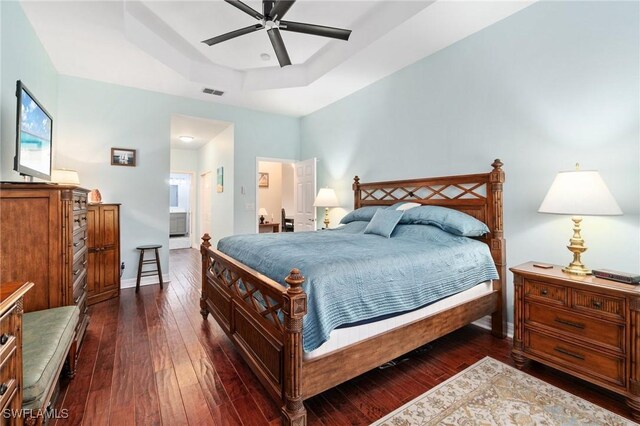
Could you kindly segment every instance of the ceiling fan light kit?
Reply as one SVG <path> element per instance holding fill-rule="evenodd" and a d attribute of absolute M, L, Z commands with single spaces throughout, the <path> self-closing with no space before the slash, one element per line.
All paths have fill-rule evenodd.
<path fill-rule="evenodd" d="M 247 34 L 266 28 L 270 40 L 279 63 L 281 67 L 291 65 L 290 59 L 280 32 L 280 30 L 326 37 L 348 41 L 351 30 L 337 28 L 305 23 L 303 23 L 281 20 L 295 2 L 295 0 L 263 0 L 263 13 L 260 13 L 249 6 L 238 0 L 225 0 L 225 1 L 247 14 L 260 21 L 258 24 L 253 25 L 229 32 L 203 41 L 206 44 L 210 46 Z"/>

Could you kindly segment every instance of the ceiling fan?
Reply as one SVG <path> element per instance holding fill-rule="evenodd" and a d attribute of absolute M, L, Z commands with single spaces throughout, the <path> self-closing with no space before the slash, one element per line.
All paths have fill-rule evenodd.
<path fill-rule="evenodd" d="M 228 3 L 258 20 L 259 23 L 202 41 L 206 44 L 210 46 L 247 34 L 266 28 L 272 45 L 278 60 L 281 67 L 292 65 L 281 35 L 279 30 L 295 32 L 327 37 L 344 40 L 348 40 L 351 33 L 351 30 L 330 27 L 312 24 L 287 21 L 281 20 L 290 8 L 295 2 L 295 0 L 263 0 L 263 11 L 260 13 L 242 2 L 238 0 L 224 0 Z"/>

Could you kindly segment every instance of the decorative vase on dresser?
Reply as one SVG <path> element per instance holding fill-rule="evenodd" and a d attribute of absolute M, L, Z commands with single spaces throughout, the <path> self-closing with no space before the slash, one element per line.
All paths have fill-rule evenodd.
<path fill-rule="evenodd" d="M 565 273 L 559 265 L 546 270 L 534 266 L 533 261 L 510 269 L 514 274 L 515 299 L 514 304 L 514 334 L 512 356 L 518 368 L 522 367 L 527 359 L 537 361 L 589 382 L 603 387 L 624 396 L 635 420 L 640 420 L 640 286 L 614 282 L 590 276 L 582 276 Z"/>
<path fill-rule="evenodd" d="M 120 241 L 119 210 L 120 204 L 90 204 L 87 211 L 88 225 L 88 302 L 89 305 L 119 296 L 120 286 Z"/>
<path fill-rule="evenodd" d="M 28 312 L 74 304 L 80 307 L 80 318 L 76 331 L 76 338 L 72 352 L 77 356 L 89 321 L 86 290 L 87 278 L 86 268 L 88 254 L 86 245 L 87 235 L 87 190 L 76 186 L 45 184 L 1 183 L 0 188 L 0 259 L 0 282 L 13 281 L 34 282 L 34 287 L 24 298 L 24 311 Z"/>

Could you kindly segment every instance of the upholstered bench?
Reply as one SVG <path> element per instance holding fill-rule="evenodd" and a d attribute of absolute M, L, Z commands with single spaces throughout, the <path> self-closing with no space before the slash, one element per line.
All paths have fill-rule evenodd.
<path fill-rule="evenodd" d="M 23 316 L 23 400 L 22 409 L 27 410 L 33 410 L 34 415 L 40 410 L 45 410 L 51 399 L 64 364 L 68 355 L 70 362 L 69 368 L 73 374 L 75 367 L 74 362 L 75 358 L 73 346 L 76 328 L 79 320 L 79 308 L 75 306 L 67 306 L 26 313 Z M 40 422 L 32 418 L 31 421 L 26 423 Z"/>

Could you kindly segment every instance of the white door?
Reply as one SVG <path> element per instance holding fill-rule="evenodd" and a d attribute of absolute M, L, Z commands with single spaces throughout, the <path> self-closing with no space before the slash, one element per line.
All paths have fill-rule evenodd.
<path fill-rule="evenodd" d="M 206 172 L 200 176 L 200 238 L 206 233 L 211 234 L 211 215 L 212 209 L 211 200 L 213 187 L 212 180 L 212 172 Z"/>
<path fill-rule="evenodd" d="M 316 208 L 313 206 L 316 193 L 316 158 L 310 159 L 294 163 L 295 168 L 294 179 L 294 203 L 295 207 L 294 222 L 294 231 L 312 231 L 316 229 Z"/>

